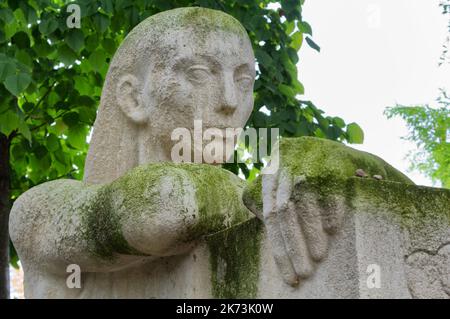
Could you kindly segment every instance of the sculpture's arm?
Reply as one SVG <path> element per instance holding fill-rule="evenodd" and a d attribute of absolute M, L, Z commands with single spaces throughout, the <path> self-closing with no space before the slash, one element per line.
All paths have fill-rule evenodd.
<path fill-rule="evenodd" d="M 348 181 L 357 171 L 366 173 L 369 179 L 378 174 L 377 178 L 411 184 L 410 180 L 381 159 L 373 155 L 353 149 L 342 144 L 317 138 L 296 138 L 281 140 L 279 152 L 280 158 L 280 167 L 276 173 L 268 175 L 264 175 L 248 186 L 244 194 L 244 200 L 247 206 L 265 223 L 267 234 L 271 243 L 275 261 L 285 281 L 292 285 L 298 284 L 300 278 L 306 278 L 314 274 L 315 264 L 326 257 L 330 238 L 339 229 L 344 212 L 349 209 Z"/>
<path fill-rule="evenodd" d="M 243 185 L 241 180 L 232 174 L 219 168 L 206 165 L 182 164 L 153 164 L 136 168 L 114 182 L 104 185 L 86 185 L 80 182 L 71 180 L 61 180 L 45 183 L 30 190 L 17 199 L 11 211 L 10 225 L 11 237 L 26 268 L 27 264 L 31 263 L 52 272 L 65 273 L 68 264 L 78 264 L 82 271 L 113 271 L 130 265 L 143 259 L 180 254 L 190 249 L 201 236 L 213 233 L 248 219 L 251 215 L 242 202 Z"/>

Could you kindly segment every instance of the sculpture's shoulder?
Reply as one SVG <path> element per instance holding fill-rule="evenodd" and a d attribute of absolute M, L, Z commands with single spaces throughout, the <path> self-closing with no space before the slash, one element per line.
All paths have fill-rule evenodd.
<path fill-rule="evenodd" d="M 48 182 L 38 185 L 30 189 L 21 195 L 15 200 L 11 210 L 9 223 L 10 235 L 16 246 L 27 245 L 32 245 L 34 236 L 39 237 L 45 231 L 45 227 L 55 216 L 59 212 L 63 211 L 63 206 L 69 205 L 77 195 L 81 193 L 84 184 L 80 181 L 65 179 Z M 23 234 L 29 234 L 26 236 Z"/>
<path fill-rule="evenodd" d="M 43 211 L 48 211 L 49 207 L 54 205 L 54 201 L 61 202 L 71 197 L 73 197 L 76 192 L 81 190 L 84 184 L 80 181 L 68 179 L 62 179 L 47 182 L 36 186 L 30 189 L 18 197 L 14 202 L 11 212 L 11 218 L 17 217 L 16 215 L 21 213 L 28 214 L 36 213 L 36 210 Z"/>

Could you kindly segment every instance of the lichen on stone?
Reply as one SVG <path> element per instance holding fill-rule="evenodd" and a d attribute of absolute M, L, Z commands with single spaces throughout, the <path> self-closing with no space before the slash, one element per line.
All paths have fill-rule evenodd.
<path fill-rule="evenodd" d="M 195 200 L 198 218 L 194 224 L 186 229 L 184 233 L 180 234 L 180 240 L 188 242 L 198 239 L 203 236 L 218 232 L 248 220 L 252 215 L 242 202 L 242 193 L 245 183 L 235 175 L 218 167 L 201 164 L 189 164 L 159 163 L 140 166 L 133 169 L 123 176 L 109 184 L 101 185 L 97 190 L 90 204 L 82 213 L 83 232 L 90 252 L 99 257 L 106 259 L 114 259 L 116 254 L 125 254 L 140 255 L 142 254 L 130 246 L 123 237 L 122 226 L 125 220 L 141 214 L 163 214 L 167 212 L 159 211 L 161 202 L 159 191 L 165 177 L 169 176 L 179 183 L 179 187 L 175 188 L 178 196 L 184 195 L 181 179 L 186 178 L 195 186 Z"/>
<path fill-rule="evenodd" d="M 189 239 L 199 238 L 200 236 L 207 235 L 223 230 L 245 221 L 253 216 L 245 206 L 242 200 L 242 193 L 244 188 L 245 182 L 230 172 L 211 165 L 199 164 L 178 164 L 187 172 L 189 173 L 189 177 L 195 186 L 199 220 L 189 231 Z"/>
<path fill-rule="evenodd" d="M 378 175 L 382 176 L 384 180 L 394 181 L 409 184 L 413 184 L 410 179 L 387 163 L 382 159 L 372 154 L 357 150 L 338 142 L 314 137 L 302 137 L 298 138 L 285 138 L 281 139 L 280 144 L 281 166 L 287 168 L 296 176 L 331 178 L 347 179 L 355 175 L 356 170 L 363 169 L 369 176 Z"/>
<path fill-rule="evenodd" d="M 414 184 L 411 180 L 380 158 L 371 154 L 351 148 L 341 143 L 313 137 L 302 137 L 298 138 L 282 138 L 279 145 L 280 163 L 281 169 L 287 169 L 292 177 L 303 177 L 307 180 L 309 185 L 325 200 L 334 194 L 339 195 L 344 194 L 349 195 L 348 190 L 347 180 L 355 175 L 355 172 L 359 169 L 364 170 L 369 176 L 378 175 L 382 176 L 384 181 L 394 181 L 403 184 Z M 260 176 L 245 188 L 244 195 L 244 201 L 248 207 L 255 207 L 262 211 L 261 182 L 261 176 Z"/>
<path fill-rule="evenodd" d="M 260 266 L 260 255 L 263 227 L 262 222 L 258 219 L 254 218 L 248 221 L 226 230 L 213 235 L 206 238 L 210 254 L 212 293 L 215 298 L 253 298 L 257 297 Z"/>
<path fill-rule="evenodd" d="M 240 22 L 236 19 L 222 11 L 198 7 L 185 7 L 164 11 L 149 17 L 136 26 L 127 36 L 120 47 L 126 47 L 138 43 L 145 45 L 145 41 L 141 41 L 150 35 L 154 35 L 158 33 L 167 36 L 169 32 L 177 32 L 186 29 L 190 29 L 194 31 L 192 35 L 198 40 L 203 41 L 207 41 L 207 36 L 213 32 L 222 32 L 234 34 L 248 39 L 247 32 Z"/>
<path fill-rule="evenodd" d="M 114 260 L 118 254 L 141 255 L 140 253 L 131 247 L 129 245 L 123 236 L 121 226 L 121 218 L 112 207 L 111 196 L 111 188 L 106 185 L 98 189 L 89 207 L 81 212 L 82 216 L 83 234 L 86 241 L 88 250 L 91 255 L 107 260 Z"/>
<path fill-rule="evenodd" d="M 197 31 L 215 31 L 219 30 L 247 36 L 244 28 L 238 20 L 227 14 L 222 11 L 199 7 L 185 7 L 161 12 L 148 18 L 135 28 L 135 30 L 145 29 L 150 27 L 155 28 L 168 29 L 191 28 L 195 29 Z"/>
<path fill-rule="evenodd" d="M 349 185 L 347 192 L 349 198 L 351 195 L 351 201 L 354 208 L 370 207 L 364 211 L 377 211 L 382 210 L 390 212 L 393 217 L 405 228 L 412 234 L 425 231 L 429 231 L 432 228 L 442 228 L 441 225 L 450 225 L 450 190 L 385 181 L 381 181 L 351 178 L 347 184 Z M 423 238 L 431 237 L 425 235 Z"/>
<path fill-rule="evenodd" d="M 244 190 L 243 195 L 243 202 L 254 214 L 258 216 L 262 216 L 263 207 L 262 194 L 262 179 L 259 175 L 256 179 L 248 183 Z"/>

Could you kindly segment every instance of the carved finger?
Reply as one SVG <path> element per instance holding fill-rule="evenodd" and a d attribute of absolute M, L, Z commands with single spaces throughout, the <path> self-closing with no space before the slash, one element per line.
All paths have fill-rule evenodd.
<path fill-rule="evenodd" d="M 293 187 L 293 181 L 289 174 L 285 171 L 281 171 L 278 180 L 278 186 L 276 196 L 276 209 L 278 212 L 280 223 L 280 227 L 288 254 L 296 272 L 301 278 L 306 278 L 313 274 L 314 267 L 310 255 L 308 251 L 307 244 L 296 213 L 295 206 L 291 199 Z"/>
<path fill-rule="evenodd" d="M 278 174 L 263 175 L 262 191 L 263 193 L 263 212 L 267 235 L 270 243 L 275 261 L 284 281 L 290 285 L 294 285 L 298 284 L 298 278 L 294 268 L 287 252 L 281 231 L 279 219 L 275 204 L 276 202 L 275 198 L 277 191 L 277 186 Z"/>
<path fill-rule="evenodd" d="M 278 174 L 274 174 L 262 175 L 262 191 L 263 211 L 263 215 L 264 219 L 270 214 L 274 213 L 275 207 L 275 199 L 277 187 Z"/>
<path fill-rule="evenodd" d="M 341 227 L 345 211 L 347 210 L 347 206 L 345 202 L 345 197 L 338 195 L 330 195 L 325 198 L 321 200 L 322 212 L 322 217 L 323 227 L 326 232 L 331 235 L 335 234 Z"/>
<path fill-rule="evenodd" d="M 316 194 L 309 191 L 307 187 L 299 187 L 301 188 L 296 190 L 295 198 L 295 202 L 297 209 L 298 217 L 300 221 L 302 229 L 304 233 L 309 251 L 313 260 L 318 261 L 322 260 L 327 255 L 328 243 L 328 235 L 325 233 L 322 222 L 322 211 L 319 205 Z M 305 184 L 300 185 L 304 186 Z"/>
<path fill-rule="evenodd" d="M 307 242 L 298 219 L 294 204 L 289 202 L 278 209 L 278 213 L 280 218 L 280 226 L 287 251 L 296 273 L 297 273 L 300 278 L 307 278 L 313 274 L 314 266 L 307 246 Z"/>
<path fill-rule="evenodd" d="M 275 262 L 281 274 L 284 281 L 288 284 L 294 286 L 298 284 L 298 277 L 286 248 L 279 222 L 278 213 L 274 211 L 273 213 L 268 214 L 265 218 L 265 222 L 267 233 L 268 238 L 272 248 L 272 253 L 274 257 Z"/>

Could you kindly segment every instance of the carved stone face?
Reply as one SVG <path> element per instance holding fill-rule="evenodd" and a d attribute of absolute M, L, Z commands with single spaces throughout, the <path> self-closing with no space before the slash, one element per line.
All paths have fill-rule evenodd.
<path fill-rule="evenodd" d="M 209 128 L 242 128 L 250 116 L 253 106 L 253 86 L 255 74 L 255 60 L 250 40 L 243 26 L 236 19 L 223 12 L 204 8 L 191 7 L 169 10 L 153 15 L 142 22 L 129 33 L 113 57 L 106 77 L 96 121 L 85 166 L 85 181 L 91 183 L 103 183 L 116 179 L 130 169 L 141 164 L 157 162 L 172 161 L 171 151 L 177 142 L 170 139 L 175 129 L 189 129 L 193 137 L 194 122 L 201 119 L 203 132 Z M 223 142 L 215 134 L 214 144 Z M 193 138 L 192 142 L 197 143 L 198 138 Z"/>
<path fill-rule="evenodd" d="M 203 120 L 206 127 L 242 127 L 250 114 L 253 106 L 253 85 L 255 73 L 253 53 L 248 41 L 235 34 L 222 32 L 210 32 L 202 41 L 196 36 L 192 36 L 189 31 L 176 33 L 166 38 L 167 48 L 174 48 L 169 63 L 158 63 L 154 69 L 150 80 L 144 89 L 144 95 L 147 95 L 148 103 L 155 104 L 157 114 L 149 115 L 152 119 L 155 115 L 161 119 L 171 121 L 172 118 L 178 118 L 182 115 L 186 116 L 176 121 L 185 127 L 192 127 L 194 119 Z"/>
<path fill-rule="evenodd" d="M 172 131 L 177 128 L 188 128 L 192 133 L 194 120 L 203 120 L 203 130 L 210 128 L 239 128 L 244 126 L 252 111 L 253 105 L 253 86 L 255 74 L 253 52 L 248 39 L 231 32 L 218 31 L 203 33 L 204 37 L 200 34 L 187 30 L 173 32 L 165 37 L 163 48 L 157 54 L 157 60 L 152 63 L 142 91 L 142 102 L 148 113 L 149 138 L 156 138 L 164 143 L 166 153 L 174 143 L 170 139 Z"/>

